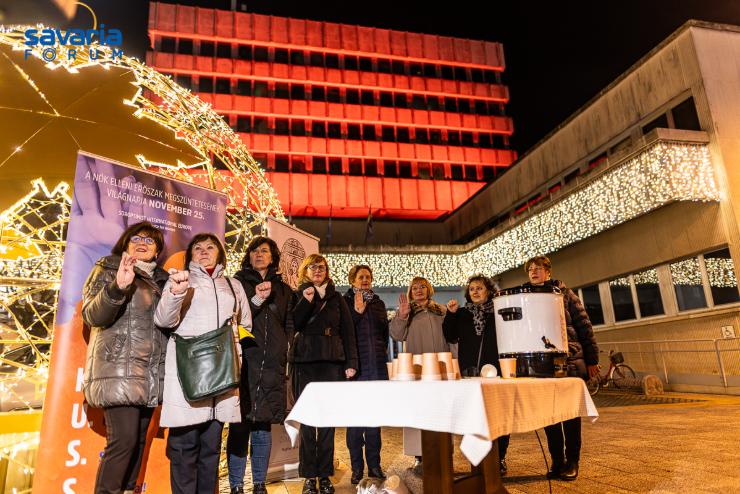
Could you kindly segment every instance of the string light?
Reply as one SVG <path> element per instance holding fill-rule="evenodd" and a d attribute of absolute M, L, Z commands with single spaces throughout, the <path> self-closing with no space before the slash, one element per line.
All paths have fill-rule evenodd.
<path fill-rule="evenodd" d="M 486 242 L 466 252 L 455 254 L 408 254 L 402 249 L 391 249 L 379 254 L 335 253 L 326 255 L 334 272 L 345 273 L 356 263 L 367 263 L 374 267 L 374 285 L 379 286 L 405 286 L 416 275 L 426 276 L 435 286 L 462 286 L 469 275 L 480 272 L 493 276 L 520 266 L 529 258 L 537 255 L 553 253 L 581 240 L 588 238 L 670 203 L 678 201 L 719 201 L 719 194 L 706 145 L 668 141 L 660 141 L 647 149 L 562 198 L 556 203 L 510 228 L 499 233 Z"/>

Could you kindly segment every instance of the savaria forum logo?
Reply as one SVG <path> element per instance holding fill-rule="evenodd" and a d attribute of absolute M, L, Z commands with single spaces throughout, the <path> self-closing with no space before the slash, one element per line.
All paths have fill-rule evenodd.
<path fill-rule="evenodd" d="M 121 31 L 113 28 L 108 30 L 103 23 L 98 29 L 96 15 L 91 8 L 80 2 L 76 4 L 83 6 L 89 10 L 93 17 L 93 29 L 75 29 L 63 30 L 52 28 L 30 28 L 25 31 L 25 45 L 30 48 L 25 49 L 24 55 L 26 59 L 37 49 L 41 49 L 41 58 L 47 62 L 52 62 L 58 59 L 70 61 L 76 60 L 78 56 L 85 55 L 91 60 L 101 60 L 114 61 L 122 58 L 123 52 L 121 48 L 123 37 Z M 99 49 L 100 44 L 111 48 L 110 55 Z"/>

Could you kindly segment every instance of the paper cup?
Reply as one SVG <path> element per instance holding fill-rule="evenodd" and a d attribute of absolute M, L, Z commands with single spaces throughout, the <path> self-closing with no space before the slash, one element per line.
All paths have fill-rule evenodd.
<path fill-rule="evenodd" d="M 453 370 L 455 374 L 455 378 L 456 380 L 461 379 L 461 373 L 458 359 L 453 358 L 452 361 Z"/>
<path fill-rule="evenodd" d="M 448 375 L 452 375 L 454 380 L 454 372 L 452 364 L 452 352 L 438 352 L 437 355 L 439 362 L 440 372 L 444 379 L 449 379 Z"/>
<path fill-rule="evenodd" d="M 516 366 L 517 358 L 500 358 L 499 361 L 501 369 L 502 378 L 506 379 L 515 378 L 516 376 Z"/>
<path fill-rule="evenodd" d="M 393 378 L 391 379 L 395 379 L 398 372 L 398 358 L 394 358 L 392 361 L 392 370 Z"/>
<path fill-rule="evenodd" d="M 436 353 L 423 353 L 422 356 L 422 369 L 421 380 L 441 380 L 442 378 L 440 371 L 440 365 Z"/>
<path fill-rule="evenodd" d="M 413 365 L 413 355 L 410 353 L 398 353 L 398 360 L 396 372 L 395 376 L 397 380 L 414 380 L 415 378 L 414 370 Z"/>
<path fill-rule="evenodd" d="M 393 363 L 391 362 L 386 362 L 388 374 L 389 379 L 393 379 Z"/>
<path fill-rule="evenodd" d="M 420 354 L 415 354 L 412 358 L 414 373 L 417 379 L 421 377 L 422 371 L 422 355 Z"/>

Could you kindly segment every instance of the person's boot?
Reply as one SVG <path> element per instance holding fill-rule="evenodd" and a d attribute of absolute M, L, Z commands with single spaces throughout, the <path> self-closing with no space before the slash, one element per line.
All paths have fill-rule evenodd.
<path fill-rule="evenodd" d="M 252 489 L 253 494 L 267 494 L 267 490 L 265 484 L 262 482 L 258 482 L 253 484 L 253 491 Z"/>
<path fill-rule="evenodd" d="M 319 481 L 319 490 L 320 494 L 334 494 L 335 489 L 331 481 L 328 477 L 321 477 Z"/>
<path fill-rule="evenodd" d="M 419 477 L 423 476 L 423 465 L 421 457 L 417 457 L 415 461 L 413 466 L 411 468 L 412 473 Z"/>
<path fill-rule="evenodd" d="M 313 478 L 307 478 L 304 483 L 303 489 L 302 490 L 302 494 L 318 494 L 318 490 L 316 484 L 316 480 Z"/>
<path fill-rule="evenodd" d="M 381 468 L 379 466 L 377 467 L 370 467 L 368 470 L 368 477 L 373 478 L 382 479 L 386 479 L 386 477 Z"/>
<path fill-rule="evenodd" d="M 560 459 L 552 459 L 551 464 L 550 470 L 546 473 L 546 478 L 551 480 L 560 478 L 560 475 L 565 466 L 565 462 L 564 458 Z"/>
<path fill-rule="evenodd" d="M 243 486 L 235 486 L 237 487 L 232 487 L 230 490 L 230 494 L 244 494 Z"/>
<path fill-rule="evenodd" d="M 351 484 L 355 485 L 359 483 L 363 478 L 364 473 L 363 470 L 352 470 L 351 479 Z"/>
<path fill-rule="evenodd" d="M 505 458 L 504 459 L 500 459 L 499 465 L 500 469 L 500 473 L 501 477 L 506 475 L 508 471 L 508 467 Z"/>
<path fill-rule="evenodd" d="M 568 461 L 560 473 L 560 479 L 566 481 L 572 481 L 576 480 L 578 476 L 579 468 L 578 462 L 572 462 Z"/>

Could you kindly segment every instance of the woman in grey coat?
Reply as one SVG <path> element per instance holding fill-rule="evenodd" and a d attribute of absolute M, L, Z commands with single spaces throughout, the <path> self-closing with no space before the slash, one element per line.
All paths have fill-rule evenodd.
<path fill-rule="evenodd" d="M 167 336 L 154 325 L 153 313 L 168 275 L 156 264 L 157 255 L 165 248 L 162 233 L 150 223 L 142 222 L 130 226 L 117 241 L 110 256 L 103 257 L 96 263 L 83 288 L 82 318 L 91 329 L 84 375 L 84 395 L 89 405 L 104 409 L 107 442 L 98 468 L 94 493 L 99 494 L 118 493 L 135 489 L 145 444 L 147 431 L 154 409 L 161 403 Z"/>
<path fill-rule="evenodd" d="M 223 423 L 241 421 L 238 388 L 228 391 L 216 397 L 189 402 L 185 397 L 178 376 L 174 337 L 168 343 L 165 372 L 163 405 L 160 421 L 161 426 L 170 428 L 167 443 L 167 455 L 170 461 L 171 490 L 173 494 L 213 494 L 217 485 Z M 225 276 L 226 253 L 221 241 L 210 232 L 195 235 L 188 246 L 185 257 L 186 271 L 172 269 L 154 316 L 155 323 L 160 327 L 171 328 L 182 337 L 194 337 L 218 328 L 231 318 L 236 307 L 239 325 L 251 331 L 252 323 L 249 303 L 240 282 Z"/>

